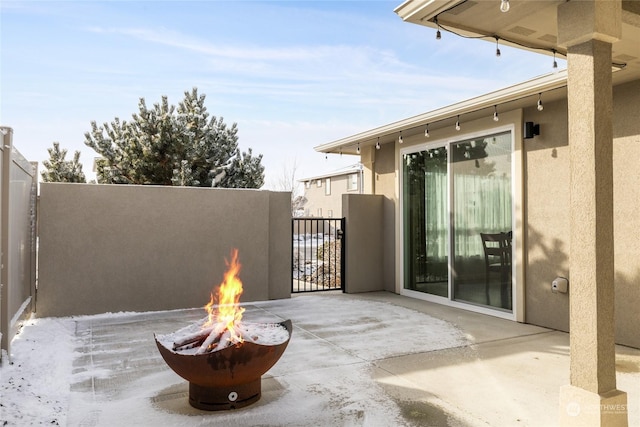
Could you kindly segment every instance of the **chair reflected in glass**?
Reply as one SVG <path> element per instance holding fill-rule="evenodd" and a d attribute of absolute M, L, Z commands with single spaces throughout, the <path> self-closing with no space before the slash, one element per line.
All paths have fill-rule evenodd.
<path fill-rule="evenodd" d="M 481 237 L 485 256 L 485 289 L 487 305 L 491 305 L 490 296 L 490 286 L 492 275 L 497 275 L 500 281 L 500 303 L 499 307 L 510 310 L 512 307 L 511 297 L 512 271 L 512 231 L 507 232 L 493 233 L 480 233 Z"/>

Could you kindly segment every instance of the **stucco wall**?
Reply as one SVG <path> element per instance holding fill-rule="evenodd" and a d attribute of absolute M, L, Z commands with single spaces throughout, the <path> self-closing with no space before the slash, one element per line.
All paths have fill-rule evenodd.
<path fill-rule="evenodd" d="M 383 144 L 380 150 L 375 150 L 375 172 L 374 176 L 375 184 L 375 194 L 384 196 L 382 204 L 384 223 L 382 227 L 383 249 L 382 259 L 383 267 L 383 284 L 384 290 L 394 292 L 396 288 L 396 271 L 395 267 L 396 261 L 396 220 L 395 216 L 397 199 L 396 190 L 398 183 L 395 170 L 396 166 L 394 144 Z"/>
<path fill-rule="evenodd" d="M 354 293 L 384 290 L 383 269 L 383 225 L 387 222 L 384 218 L 384 200 L 383 196 L 367 195 L 344 194 L 342 202 L 343 208 L 342 212 L 346 222 L 345 227 L 346 232 L 345 251 L 346 255 L 345 266 L 345 292 Z"/>
<path fill-rule="evenodd" d="M 545 103 L 544 112 L 538 112 L 534 107 L 524 111 L 524 121 L 534 121 L 541 124 L 541 135 L 525 142 L 526 156 L 526 208 L 527 238 L 526 293 L 526 322 L 565 331 L 569 330 L 569 300 L 572 284 L 570 280 L 570 294 L 553 294 L 550 289 L 551 281 L 557 276 L 569 277 L 570 221 L 569 215 L 570 193 L 570 171 L 567 129 L 567 102 Z M 638 239 L 640 198 L 638 163 L 640 156 L 640 122 L 637 115 L 640 110 L 640 81 L 614 87 L 614 223 L 616 299 L 615 309 L 616 323 L 616 343 L 640 348 L 640 313 L 637 309 L 640 305 L 640 239 Z"/>
<path fill-rule="evenodd" d="M 524 141 L 525 159 L 525 192 L 526 204 L 524 221 L 527 225 L 525 229 L 526 236 L 525 301 L 525 322 L 566 331 L 569 327 L 569 294 L 551 293 L 551 283 L 558 276 L 569 277 L 570 221 L 569 211 L 570 207 L 570 166 L 567 123 L 567 101 L 563 100 L 558 102 L 546 102 L 541 113 L 535 107 L 524 109 L 524 121 L 532 121 L 540 124 L 540 135 Z"/>
<path fill-rule="evenodd" d="M 62 316 L 108 312 L 161 310 L 203 306 L 208 302 L 210 293 L 221 281 L 232 249 L 237 248 L 242 266 L 240 277 L 244 286 L 243 302 L 289 297 L 291 278 L 291 234 L 290 193 L 276 193 L 264 191 L 144 186 L 64 184 L 43 184 L 41 188 L 39 219 L 39 282 L 37 300 L 37 316 Z"/>
<path fill-rule="evenodd" d="M 614 88 L 614 121 L 613 125 L 614 141 L 613 151 L 614 163 L 614 239 L 616 296 L 615 303 L 616 327 L 616 337 L 618 342 L 640 347 L 640 284 L 640 213 L 640 122 L 639 118 L 640 108 L 640 80 L 631 83 Z"/>

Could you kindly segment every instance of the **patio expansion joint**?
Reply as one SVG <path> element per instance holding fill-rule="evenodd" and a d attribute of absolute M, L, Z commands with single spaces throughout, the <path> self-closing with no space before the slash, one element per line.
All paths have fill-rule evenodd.
<path fill-rule="evenodd" d="M 456 350 L 468 348 L 472 349 L 483 345 L 502 342 L 536 336 L 540 336 L 557 332 L 561 332 L 554 330 L 549 330 L 545 331 L 506 337 L 478 342 L 470 342 L 467 344 L 424 351 L 420 351 L 400 354 L 374 359 L 370 361 L 376 367 L 390 374 L 395 375 L 394 373 L 382 367 L 378 363 L 408 356 L 433 353 L 434 354 L 439 352 Z"/>
<path fill-rule="evenodd" d="M 93 322 L 89 322 L 89 324 L 84 326 L 86 331 L 88 331 L 88 341 L 87 345 L 89 358 L 89 365 L 92 371 L 95 367 L 94 362 L 94 350 L 93 327 Z M 91 374 L 90 378 L 91 380 L 91 392 L 92 400 L 95 404 L 96 400 L 95 381 L 95 375 Z M 75 330 L 74 335 L 77 340 L 79 332 L 79 328 L 81 321 L 75 321 Z"/>
<path fill-rule="evenodd" d="M 518 334 L 518 335 L 500 338 L 482 341 L 475 342 L 471 343 L 468 347 L 478 346 L 482 345 L 503 342 L 536 336 L 542 336 L 548 334 L 552 334 L 558 332 L 563 332 L 561 331 L 549 329 L 544 331 L 522 334 Z"/>

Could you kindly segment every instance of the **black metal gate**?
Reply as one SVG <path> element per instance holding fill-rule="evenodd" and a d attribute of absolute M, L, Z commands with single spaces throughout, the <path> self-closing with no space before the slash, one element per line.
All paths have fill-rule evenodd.
<path fill-rule="evenodd" d="M 292 218 L 292 227 L 293 242 L 292 251 L 292 293 L 313 292 L 319 291 L 338 290 L 344 291 L 345 287 L 344 278 L 344 271 L 345 259 L 344 255 L 345 233 L 345 218 Z"/>

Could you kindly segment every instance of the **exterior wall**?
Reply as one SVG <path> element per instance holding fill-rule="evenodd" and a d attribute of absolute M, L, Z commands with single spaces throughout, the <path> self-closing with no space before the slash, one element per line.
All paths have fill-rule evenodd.
<path fill-rule="evenodd" d="M 385 289 L 383 276 L 384 268 L 383 260 L 384 252 L 384 233 L 379 232 L 384 228 L 386 221 L 384 217 L 384 197 L 375 195 L 345 194 L 343 198 L 343 209 L 342 213 L 345 218 L 346 239 L 345 244 L 345 292 L 350 293 L 377 291 Z"/>
<path fill-rule="evenodd" d="M 521 254 L 519 291 L 524 297 L 524 318 L 517 320 L 537 325 L 565 331 L 569 331 L 569 294 L 551 292 L 551 283 L 557 277 L 569 277 L 570 263 L 570 170 L 567 119 L 567 100 L 545 102 L 543 112 L 538 112 L 535 105 L 522 111 L 501 112 L 500 123 L 510 120 L 516 125 L 516 140 L 519 140 L 523 122 L 530 121 L 540 124 L 541 134 L 532 139 L 524 140 L 522 146 L 523 153 L 522 178 L 523 197 L 522 218 L 516 220 L 516 228 L 522 229 L 518 250 Z M 640 325 L 640 293 L 637 288 L 640 281 L 640 242 L 636 232 L 640 227 L 640 218 L 637 214 L 640 191 L 638 184 L 637 160 L 640 156 L 640 123 L 636 117 L 640 107 L 640 80 L 614 88 L 614 182 L 616 297 L 616 343 L 640 348 L 640 336 L 636 333 Z M 384 196 L 386 202 L 396 205 L 400 202 L 396 152 L 399 148 L 425 142 L 420 135 L 405 138 L 403 146 L 393 143 L 383 144 L 381 150 L 373 150 L 373 161 L 365 163 L 365 176 L 371 177 L 375 194 Z M 386 251 L 390 240 L 398 258 L 394 265 L 401 265 L 399 254 L 402 243 L 401 229 L 396 228 L 396 214 L 401 212 L 399 205 L 392 216 L 384 214 L 383 238 L 385 247 L 383 258 L 385 285 L 394 281 L 387 278 L 389 256 Z M 486 121 L 480 120 L 464 124 L 464 130 L 471 133 L 489 128 Z M 451 138 L 451 130 L 432 128 L 431 140 Z M 393 230 L 393 238 L 386 237 L 389 230 Z M 389 172 L 389 164 L 393 164 L 393 173 Z"/>
<path fill-rule="evenodd" d="M 640 204 L 640 194 L 638 162 L 640 154 L 640 122 L 637 115 L 640 110 L 640 80 L 614 88 L 613 126 L 614 140 L 613 152 L 614 170 L 614 232 L 615 278 L 616 293 L 615 300 L 616 334 L 617 342 L 640 348 L 640 310 L 640 240 L 637 235 L 640 228 L 640 218 L 638 211 Z"/>
<path fill-rule="evenodd" d="M 78 315 L 123 311 L 151 311 L 204 306 L 209 300 L 211 291 L 221 282 L 232 249 L 237 247 L 242 268 L 240 274 L 244 287 L 243 302 L 289 297 L 291 282 L 291 231 L 290 194 L 265 191 L 121 185 L 43 184 L 41 188 L 40 211 L 40 253 L 37 315 L 41 317 Z"/>
<path fill-rule="evenodd" d="M 341 216 L 342 208 L 342 194 L 359 194 L 362 183 L 359 170 L 355 170 L 343 175 L 338 175 L 330 177 L 331 181 L 330 195 L 325 195 L 326 185 L 326 178 L 321 178 L 321 187 L 318 187 L 316 183 L 317 179 L 312 179 L 309 188 L 305 188 L 305 197 L 308 199 L 304 206 L 305 216 L 314 217 L 333 217 L 337 218 Z M 348 186 L 349 176 L 355 173 L 358 175 L 358 184 L 356 190 L 348 190 Z M 322 209 L 321 215 L 317 210 Z"/>
<path fill-rule="evenodd" d="M 567 102 L 547 103 L 542 114 L 533 108 L 525 111 L 525 120 L 534 121 L 541 124 L 541 135 L 526 143 L 528 251 L 526 273 L 526 322 L 565 331 L 569 330 L 569 299 L 571 292 L 571 280 L 568 294 L 553 294 L 550 289 L 551 281 L 557 276 L 569 277 L 570 222 L 569 211 L 570 206 L 569 151 L 567 132 Z M 637 232 L 640 227 L 640 218 L 637 214 L 640 191 L 638 184 L 638 159 L 640 155 L 640 123 L 637 119 L 637 113 L 640 109 L 640 80 L 614 88 L 614 158 L 614 222 L 616 343 L 640 348 L 640 336 L 637 332 L 640 327 L 640 293 L 637 286 L 640 281 L 640 242 Z"/>
<path fill-rule="evenodd" d="M 540 135 L 524 142 L 526 161 L 526 216 L 527 230 L 526 281 L 526 312 L 525 322 L 565 331 L 569 330 L 569 294 L 551 293 L 551 283 L 557 276 L 569 278 L 570 220 L 570 150 L 568 145 L 567 110 L 567 99 L 557 102 L 546 102 L 541 113 L 534 107 L 524 110 L 524 120 L 540 123 Z"/>
<path fill-rule="evenodd" d="M 383 211 L 384 225 L 382 226 L 383 238 L 383 256 L 382 260 L 383 266 L 383 282 L 384 290 L 396 292 L 396 228 L 396 206 L 398 202 L 398 192 L 397 194 L 398 181 L 396 171 L 396 153 L 395 144 L 385 144 L 381 146 L 380 150 L 375 150 L 375 172 L 374 176 L 375 188 L 374 186 L 375 194 L 384 196 L 383 203 Z"/>
<path fill-rule="evenodd" d="M 362 176 L 363 180 L 362 184 L 363 188 L 363 194 L 374 194 L 375 189 L 374 178 L 376 150 L 373 146 L 366 146 L 361 148 L 360 162 L 363 166 L 363 174 Z"/>

